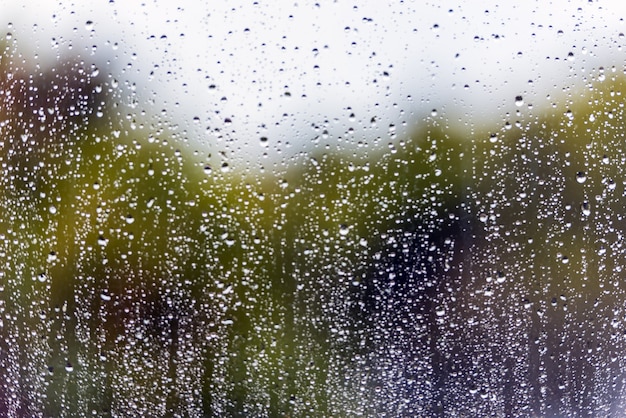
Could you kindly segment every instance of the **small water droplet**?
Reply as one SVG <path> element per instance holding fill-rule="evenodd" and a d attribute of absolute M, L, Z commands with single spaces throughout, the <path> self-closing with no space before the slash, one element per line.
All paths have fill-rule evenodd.
<path fill-rule="evenodd" d="M 101 234 L 98 238 L 97 243 L 101 246 L 106 246 L 108 242 L 107 238 L 106 240 Z"/>
<path fill-rule="evenodd" d="M 581 171 L 579 171 L 576 175 L 576 181 L 581 184 L 585 182 L 587 178 L 585 172 Z"/>
<path fill-rule="evenodd" d="M 88 19 L 85 23 L 85 29 L 89 31 L 91 31 L 93 29 L 94 25 L 93 21 L 89 20 Z"/>
<path fill-rule="evenodd" d="M 581 204 L 581 211 L 584 216 L 589 216 L 591 213 L 590 206 L 589 202 L 586 201 Z"/>
<path fill-rule="evenodd" d="M 125 220 L 127 224 L 131 224 L 134 223 L 134 217 L 130 214 L 125 217 Z"/>
<path fill-rule="evenodd" d="M 339 230 L 340 235 L 342 236 L 346 236 L 349 232 L 349 228 L 347 225 L 343 224 L 341 224 Z"/>
<path fill-rule="evenodd" d="M 515 104 L 518 108 L 519 107 L 523 106 L 524 103 L 523 98 L 521 95 L 519 95 L 515 97 Z"/>

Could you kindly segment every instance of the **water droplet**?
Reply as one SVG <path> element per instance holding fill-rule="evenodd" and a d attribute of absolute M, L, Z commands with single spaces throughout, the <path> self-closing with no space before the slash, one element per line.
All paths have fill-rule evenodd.
<path fill-rule="evenodd" d="M 42 272 L 37 277 L 37 279 L 38 281 L 43 283 L 44 282 L 47 280 L 47 276 L 46 274 Z"/>
<path fill-rule="evenodd" d="M 97 243 L 101 246 L 106 246 L 108 242 L 107 238 L 106 240 L 101 234 L 98 238 Z"/>
<path fill-rule="evenodd" d="M 581 171 L 579 171 L 576 175 L 576 181 L 581 184 L 585 182 L 587 178 L 585 172 Z"/>
<path fill-rule="evenodd" d="M 57 212 L 57 208 L 53 205 L 52 204 L 49 208 L 49 212 L 52 214 L 56 214 Z"/>
<path fill-rule="evenodd" d="M 589 216 L 591 213 L 590 206 L 589 202 L 586 201 L 581 204 L 581 211 L 584 216 Z"/>
<path fill-rule="evenodd" d="M 85 23 L 85 29 L 89 31 L 93 30 L 94 25 L 93 21 L 89 20 L 88 19 Z"/>
<path fill-rule="evenodd" d="M 523 106 L 524 103 L 523 98 L 521 95 L 519 95 L 515 97 L 515 104 L 518 108 L 519 107 Z"/>
<path fill-rule="evenodd" d="M 341 236 L 346 236 L 349 232 L 349 227 L 347 225 L 343 224 L 340 226 L 339 232 Z"/>
<path fill-rule="evenodd" d="M 131 224 L 134 223 L 134 220 L 133 216 L 129 214 L 125 218 L 125 220 L 127 224 Z"/>

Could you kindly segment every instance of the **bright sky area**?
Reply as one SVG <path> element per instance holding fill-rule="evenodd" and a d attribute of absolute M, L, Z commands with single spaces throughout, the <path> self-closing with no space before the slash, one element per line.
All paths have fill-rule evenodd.
<path fill-rule="evenodd" d="M 626 3 L 619 1 L 527 1 L 523 2 L 471 1 L 323 1 L 316 2 L 277 1 L 169 2 L 163 1 L 23 2 L 0 0 L 0 22 L 28 62 L 46 65 L 62 56 L 78 54 L 86 61 L 101 64 L 109 59 L 123 86 L 135 84 L 138 106 L 157 116 L 165 108 L 169 119 L 178 123 L 199 149 L 210 150 L 217 146 L 255 158 L 264 153 L 286 156 L 308 148 L 326 129 L 332 146 L 347 149 L 382 138 L 386 144 L 391 132 L 403 133 L 428 117 L 434 109 L 454 123 L 474 125 L 495 120 L 514 107 L 515 96 L 522 95 L 526 104 L 547 105 L 547 96 L 560 93 L 563 88 L 581 84 L 584 75 L 601 67 L 623 71 Z"/>

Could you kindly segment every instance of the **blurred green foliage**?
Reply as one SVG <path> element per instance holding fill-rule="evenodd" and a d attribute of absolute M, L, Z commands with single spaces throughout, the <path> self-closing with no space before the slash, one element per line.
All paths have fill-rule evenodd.
<path fill-rule="evenodd" d="M 441 118 L 424 122 L 411 137 L 395 141 L 389 150 L 356 157 L 316 151 L 280 172 L 267 175 L 222 170 L 192 157 L 187 149 L 153 127 L 120 116 L 113 80 L 91 74 L 89 65 L 75 60 L 38 74 L 16 69 L 7 53 L 2 58 L 1 108 L 0 286 L 0 410 L 6 415 L 84 416 L 88 415 L 209 416 L 452 415 L 519 415 L 531 412 L 542 415 L 616 407 L 621 391 L 622 360 L 613 359 L 622 347 L 621 322 L 612 328 L 597 319 L 619 319 L 624 293 L 621 285 L 624 176 L 622 75 L 591 84 L 589 90 L 565 96 L 549 110 L 517 109 L 493 132 L 475 133 L 449 128 Z"/>

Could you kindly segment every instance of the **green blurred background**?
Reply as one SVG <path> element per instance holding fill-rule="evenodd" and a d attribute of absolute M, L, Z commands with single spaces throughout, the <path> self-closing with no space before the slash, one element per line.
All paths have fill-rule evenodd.
<path fill-rule="evenodd" d="M 0 109 L 0 260 L 0 411 L 7 416 L 509 416 L 615 415 L 624 406 L 623 241 L 624 173 L 623 74 L 598 72 L 584 89 L 565 92 L 549 107 L 514 106 L 483 131 L 450 127 L 442 115 L 418 121 L 411 135 L 390 141 L 388 148 L 359 155 L 316 149 L 264 173 L 202 157 L 147 121 L 126 118 L 112 79 L 96 74 L 82 60 L 69 58 L 56 68 L 26 69 L 8 46 L 1 60 Z"/>

